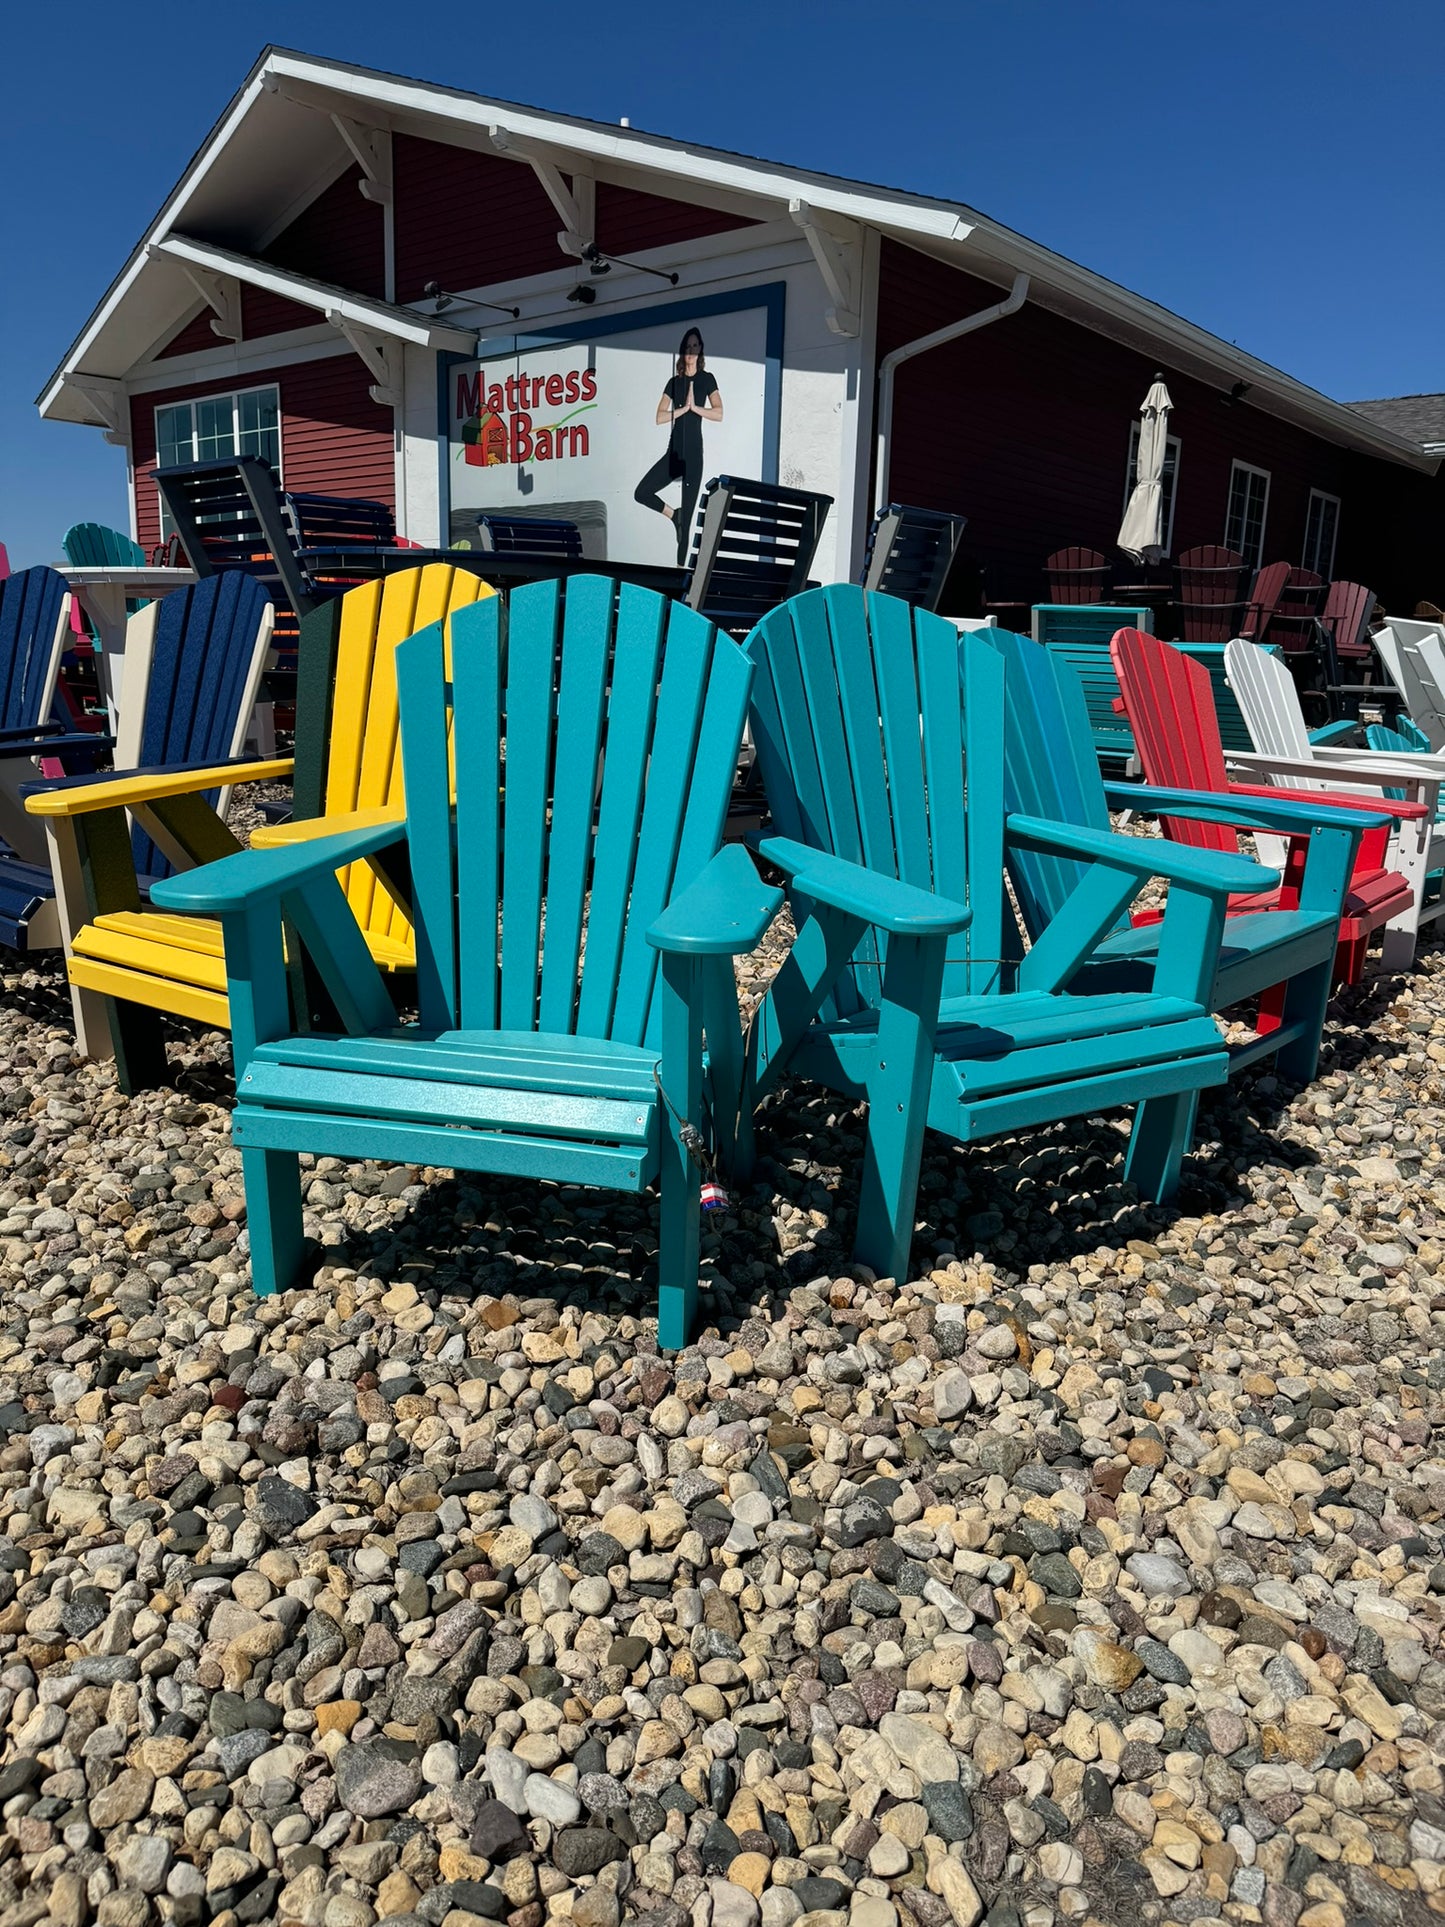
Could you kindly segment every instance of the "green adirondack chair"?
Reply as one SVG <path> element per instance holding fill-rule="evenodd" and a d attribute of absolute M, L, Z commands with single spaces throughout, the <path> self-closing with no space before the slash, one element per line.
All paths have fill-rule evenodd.
<path fill-rule="evenodd" d="M 746 714 L 751 668 L 738 646 L 695 613 L 638 588 L 580 575 L 529 584 L 509 599 L 489 598 L 452 613 L 450 663 L 439 623 L 396 650 L 406 815 L 302 845 L 240 852 L 156 888 L 162 908 L 222 919 L 238 1086 L 232 1138 L 242 1153 L 255 1288 L 264 1294 L 290 1284 L 304 1262 L 297 1152 L 403 1161 L 639 1191 L 661 1176 L 660 1343 L 684 1344 L 698 1290 L 699 1175 L 686 1143 L 710 1115 L 724 1152 L 738 1107 L 743 1049 L 730 958 L 755 946 L 780 904 L 738 846 L 722 849 L 722 832 Z M 420 1022 L 400 1024 L 335 870 L 403 842 L 412 880 Z M 340 1012 L 346 1034 L 293 1034 L 287 1007 L 283 917 L 312 958 Z"/>
<path fill-rule="evenodd" d="M 1307 837 L 1302 866 L 1290 879 L 1299 889 L 1295 908 L 1273 908 L 1275 892 L 1244 897 L 1230 906 L 1206 1003 L 1218 1013 L 1257 997 L 1262 1001 L 1256 1037 L 1230 1048 L 1231 1075 L 1272 1053 L 1282 1074 L 1302 1084 L 1313 1080 L 1333 977 L 1339 930 L 1361 834 L 1388 822 L 1363 803 L 1358 812 L 1269 797 L 1171 790 L 1104 781 L 1100 776 L 1084 688 L 1072 664 L 1022 635 L 996 629 L 981 634 L 1006 665 L 1005 791 L 1008 810 L 1043 815 L 1095 832 L 1109 829 L 1109 807 L 1285 836 Z M 1116 927 L 1100 931 L 1080 986 L 1148 987 L 1166 960 L 1165 926 L 1120 916 Z M 1026 930 L 1036 939 L 1053 926 L 1081 884 L 1081 866 L 1059 854 L 1019 847 L 1009 852 L 1009 874 Z M 1158 875 L 1173 876 L 1170 846 L 1152 838 L 1144 846 Z"/>
<path fill-rule="evenodd" d="M 808 1078 L 870 1103 L 855 1252 L 880 1275 L 906 1277 L 925 1124 L 964 1144 L 1114 1106 L 1138 1104 L 1126 1174 L 1148 1195 L 1163 1199 L 1175 1189 L 1199 1090 L 1224 1081 L 1228 1056 L 1206 1007 L 1228 895 L 1271 879 L 1256 863 L 1023 815 L 1004 816 L 1004 661 L 985 638 L 892 598 L 840 584 L 800 595 L 763 619 L 744 644 L 757 669 L 750 723 L 776 832 L 760 840 L 760 854 L 787 875 L 798 937 L 751 1030 L 743 1115 L 784 1075 Z M 1072 995 L 1064 987 L 1145 884 L 1163 870 L 1172 884 L 1154 987 L 1120 994 Z M 1021 848 L 1076 859 L 1079 883 L 1024 957 L 1003 893 L 1005 851 Z M 743 1133 L 738 1158 L 745 1168 L 752 1146 Z"/>

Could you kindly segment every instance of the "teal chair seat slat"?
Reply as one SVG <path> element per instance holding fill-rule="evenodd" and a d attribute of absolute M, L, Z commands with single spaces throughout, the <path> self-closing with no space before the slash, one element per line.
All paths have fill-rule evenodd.
<path fill-rule="evenodd" d="M 536 1034 L 486 1040 L 462 1032 L 413 1042 L 404 1032 L 393 1038 L 325 1039 L 261 1047 L 248 1065 L 242 1086 L 246 1104 L 293 1109 L 316 1107 L 345 1114 L 431 1121 L 455 1129 L 500 1130 L 541 1138 L 565 1136 L 655 1149 L 656 1053 L 635 1052 L 628 1061 L 614 1056 L 606 1062 L 613 1078 L 626 1061 L 631 1091 L 599 1094 L 594 1066 L 603 1061 L 591 1054 L 567 1061 L 568 1038 Z"/>

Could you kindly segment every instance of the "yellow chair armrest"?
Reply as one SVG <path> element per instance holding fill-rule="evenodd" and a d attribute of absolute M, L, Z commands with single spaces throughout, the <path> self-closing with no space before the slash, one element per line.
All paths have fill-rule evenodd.
<path fill-rule="evenodd" d="M 164 772 L 159 771 L 44 790 L 26 797 L 27 812 L 42 817 L 71 817 L 114 808 L 126 808 L 210 789 L 229 788 L 241 783 L 273 780 L 291 775 L 294 766 L 291 757 L 244 763 L 229 763 Z"/>
<path fill-rule="evenodd" d="M 352 812 L 260 826 L 251 832 L 250 847 L 258 849 L 284 847 L 309 841 L 319 837 L 391 823 L 399 823 L 405 820 L 405 807 L 398 804 L 370 808 Z"/>

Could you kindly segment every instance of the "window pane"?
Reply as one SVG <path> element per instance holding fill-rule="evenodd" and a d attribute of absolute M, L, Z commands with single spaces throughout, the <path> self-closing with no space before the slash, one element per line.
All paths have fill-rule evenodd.
<path fill-rule="evenodd" d="M 1251 567 L 1259 568 L 1262 558 L 1269 480 L 1267 473 L 1236 465 L 1232 472 L 1225 541 L 1227 546 L 1237 551 Z"/>
<path fill-rule="evenodd" d="M 158 467 L 168 467 L 188 463 L 194 459 L 192 409 L 190 403 L 165 406 L 156 410 L 155 421 Z"/>
<path fill-rule="evenodd" d="M 273 389 L 244 393 L 237 398 L 240 423 L 240 453 L 259 455 L 280 475 L 280 437 L 278 391 Z"/>
<path fill-rule="evenodd" d="M 236 453 L 234 422 L 234 401 L 231 395 L 202 399 L 195 404 L 197 427 L 197 460 L 211 460 Z"/>
<path fill-rule="evenodd" d="M 1327 579 L 1333 574 L 1339 507 L 1337 499 L 1316 491 L 1310 497 L 1303 565 Z"/>

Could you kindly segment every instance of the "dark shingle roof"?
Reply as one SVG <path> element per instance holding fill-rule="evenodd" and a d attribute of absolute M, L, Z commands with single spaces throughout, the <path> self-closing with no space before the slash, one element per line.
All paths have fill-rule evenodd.
<path fill-rule="evenodd" d="M 1445 393 L 1410 395 L 1354 402 L 1351 406 L 1377 423 L 1408 439 L 1427 446 L 1445 444 Z"/>

